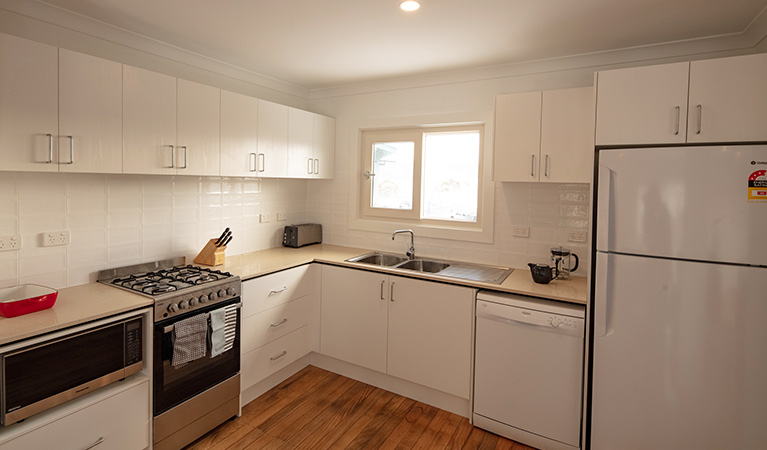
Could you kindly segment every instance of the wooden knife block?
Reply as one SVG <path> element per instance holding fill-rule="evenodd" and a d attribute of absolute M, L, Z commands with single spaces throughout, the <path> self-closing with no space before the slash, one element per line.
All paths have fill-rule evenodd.
<path fill-rule="evenodd" d="M 195 263 L 203 265 L 214 266 L 225 264 L 225 254 L 226 246 L 216 247 L 215 242 L 216 244 L 217 239 L 211 239 L 200 252 L 194 260 Z"/>

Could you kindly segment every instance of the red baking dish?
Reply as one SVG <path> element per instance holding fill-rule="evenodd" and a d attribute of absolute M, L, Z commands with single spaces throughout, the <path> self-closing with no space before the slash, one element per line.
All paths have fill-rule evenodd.
<path fill-rule="evenodd" d="M 51 308 L 57 299 L 58 291 L 54 289 L 43 286 L 30 284 L 16 286 L 0 289 L 0 315 L 10 318 L 46 309 Z"/>

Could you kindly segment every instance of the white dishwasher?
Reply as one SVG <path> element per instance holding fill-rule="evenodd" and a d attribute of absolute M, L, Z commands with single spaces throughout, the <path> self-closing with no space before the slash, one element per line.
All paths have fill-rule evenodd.
<path fill-rule="evenodd" d="M 476 314 L 475 362 L 473 420 L 474 425 L 524 444 L 544 450 L 580 449 L 582 406 L 585 306 L 486 291 L 477 293 Z"/>

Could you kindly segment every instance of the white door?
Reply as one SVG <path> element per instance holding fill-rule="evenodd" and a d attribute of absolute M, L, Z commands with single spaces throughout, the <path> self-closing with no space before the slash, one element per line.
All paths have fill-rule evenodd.
<path fill-rule="evenodd" d="M 689 62 L 677 63 L 597 72 L 596 145 L 684 143 L 686 136 Z"/>
<path fill-rule="evenodd" d="M 733 449 L 755 449 L 764 447 L 767 418 L 767 328 L 763 325 L 767 312 L 767 269 L 597 253 L 597 257 L 592 398 L 592 450 L 620 450 Z"/>
<path fill-rule="evenodd" d="M 313 151 L 313 142 L 314 124 L 313 113 L 295 108 L 288 108 L 288 171 L 287 175 L 292 178 L 308 178 L 312 177 L 314 164 Z"/>
<path fill-rule="evenodd" d="M 59 122 L 60 132 L 58 151 L 61 172 L 122 173 L 122 64 L 64 49 L 59 49 Z"/>
<path fill-rule="evenodd" d="M 542 92 L 534 92 L 502 95 L 496 96 L 494 158 L 493 181 L 518 181 L 522 182 L 539 181 L 538 170 L 540 163 L 540 155 Z"/>
<path fill-rule="evenodd" d="M 258 100 L 258 177 L 273 177 L 282 178 L 287 176 L 288 164 L 288 107 L 276 103 Z"/>
<path fill-rule="evenodd" d="M 177 140 L 176 144 L 177 174 L 184 175 L 218 176 L 220 159 L 220 89 L 181 79 L 177 79 Z"/>
<path fill-rule="evenodd" d="M 58 55 L 56 47 L 0 33 L 0 170 L 27 171 L 58 171 L 58 156 L 55 150 L 55 142 L 58 132 Z"/>
<path fill-rule="evenodd" d="M 240 177 L 255 176 L 257 171 L 256 160 L 258 149 L 258 99 L 241 94 L 221 90 L 221 139 L 220 172 L 222 176 L 236 176 Z"/>
<path fill-rule="evenodd" d="M 543 91 L 543 101 L 541 125 L 539 176 L 541 182 L 577 183 L 591 183 L 592 177 L 594 142 L 594 89 L 590 87 Z"/>
<path fill-rule="evenodd" d="M 710 146 L 699 147 L 602 150 L 599 157 L 598 215 L 596 244 L 598 250 L 665 257 L 762 265 L 767 265 L 767 235 L 764 231 L 767 220 L 767 196 L 763 196 L 761 202 L 748 198 L 766 190 L 749 189 L 749 179 L 760 178 L 762 183 L 767 183 L 767 146 Z"/>
<path fill-rule="evenodd" d="M 335 153 L 335 118 L 314 114 L 314 132 L 313 155 L 314 159 L 313 176 L 322 179 L 331 179 L 334 177 Z"/>
<path fill-rule="evenodd" d="M 751 55 L 691 62 L 690 71 L 690 85 L 689 114 L 687 142 L 734 142 L 763 141 L 767 140 L 767 76 L 767 54 Z"/>

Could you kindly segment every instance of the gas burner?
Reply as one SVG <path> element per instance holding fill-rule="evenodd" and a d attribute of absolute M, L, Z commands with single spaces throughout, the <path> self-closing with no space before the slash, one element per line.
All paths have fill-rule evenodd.
<path fill-rule="evenodd" d="M 220 282 L 236 278 L 230 273 L 189 265 L 175 265 L 171 267 L 160 268 L 152 271 L 137 271 L 133 273 L 124 273 L 130 271 L 130 267 L 119 269 L 113 269 L 105 272 L 121 272 L 122 276 L 114 277 L 111 281 L 99 278 L 99 281 L 148 295 L 157 296 L 175 291 L 180 291 L 202 285 Z M 142 264 L 136 267 L 143 267 Z"/>

